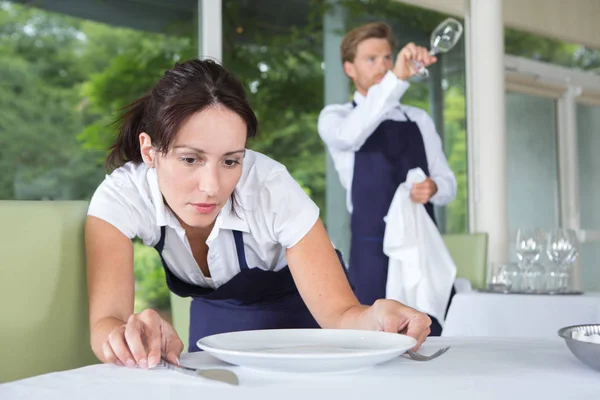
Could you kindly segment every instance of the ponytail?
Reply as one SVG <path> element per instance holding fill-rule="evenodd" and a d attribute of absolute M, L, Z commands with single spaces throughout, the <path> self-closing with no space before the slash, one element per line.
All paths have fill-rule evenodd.
<path fill-rule="evenodd" d="M 113 124 L 118 126 L 118 135 L 115 143 L 111 146 L 110 151 L 105 162 L 105 167 L 111 171 L 122 166 L 129 161 L 137 162 L 138 163 L 143 161 L 140 153 L 139 134 L 147 131 L 147 111 L 150 100 L 150 94 L 147 94 L 128 105 L 124 108 L 125 112 Z"/>

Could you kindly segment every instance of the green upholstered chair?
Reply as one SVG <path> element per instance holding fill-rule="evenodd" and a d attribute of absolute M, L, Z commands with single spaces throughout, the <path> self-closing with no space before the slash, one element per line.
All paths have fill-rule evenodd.
<path fill-rule="evenodd" d="M 91 350 L 89 342 L 89 325 L 85 262 L 84 233 L 84 224 L 88 203 L 81 201 L 0 201 L 0 315 L 2 319 L 0 330 L 0 383 L 55 371 L 77 368 L 98 362 Z"/>
<path fill-rule="evenodd" d="M 442 237 L 456 265 L 458 278 L 464 278 L 469 280 L 473 288 L 484 288 L 486 280 L 487 251 L 488 235 L 485 233 L 473 233 L 471 234 L 444 234 Z"/>

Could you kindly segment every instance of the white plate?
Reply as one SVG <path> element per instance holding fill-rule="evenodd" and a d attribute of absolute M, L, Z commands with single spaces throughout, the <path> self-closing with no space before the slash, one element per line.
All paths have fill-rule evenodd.
<path fill-rule="evenodd" d="M 399 356 L 416 345 L 416 339 L 404 335 L 374 331 L 354 330 L 299 329 L 277 329 L 234 332 L 209 336 L 198 340 L 197 346 L 215 357 L 229 363 L 252 369 L 275 372 L 344 372 L 365 369 Z"/>

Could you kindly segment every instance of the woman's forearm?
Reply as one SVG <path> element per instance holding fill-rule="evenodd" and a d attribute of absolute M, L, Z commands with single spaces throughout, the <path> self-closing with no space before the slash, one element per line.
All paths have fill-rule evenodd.
<path fill-rule="evenodd" d="M 368 306 L 357 304 L 359 305 L 353 305 L 349 307 L 345 310 L 341 312 L 337 321 L 336 328 L 339 329 L 356 329 L 358 330 L 371 329 L 370 325 L 366 321 L 365 314 L 369 308 Z"/>

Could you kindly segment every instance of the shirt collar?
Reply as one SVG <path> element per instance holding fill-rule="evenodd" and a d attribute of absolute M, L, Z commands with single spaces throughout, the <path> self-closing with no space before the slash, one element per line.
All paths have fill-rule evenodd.
<path fill-rule="evenodd" d="M 155 209 L 156 217 L 156 222 L 158 226 L 169 226 L 175 228 L 180 228 L 179 224 L 174 224 L 173 219 L 177 220 L 165 204 L 162 194 L 159 188 L 157 175 L 154 168 L 149 168 L 147 172 L 147 181 L 149 189 L 150 198 Z"/>
<path fill-rule="evenodd" d="M 235 212 L 232 211 L 231 202 L 230 198 L 222 208 L 218 217 L 221 219 L 221 224 L 220 229 L 224 229 L 241 231 L 246 233 L 250 232 L 248 224 L 246 220 L 243 208 L 237 201 L 235 207 Z M 215 226 L 217 225 L 215 222 Z"/>
<path fill-rule="evenodd" d="M 355 91 L 353 98 L 353 99 L 357 106 L 358 105 L 365 101 L 366 101 L 366 96 L 363 95 L 357 91 Z M 403 109 L 401 101 L 399 101 L 397 107 L 401 109 Z"/>
<path fill-rule="evenodd" d="M 362 103 L 362 102 L 366 100 L 366 97 L 357 91 L 355 91 L 353 98 L 354 102 L 358 105 Z"/>

